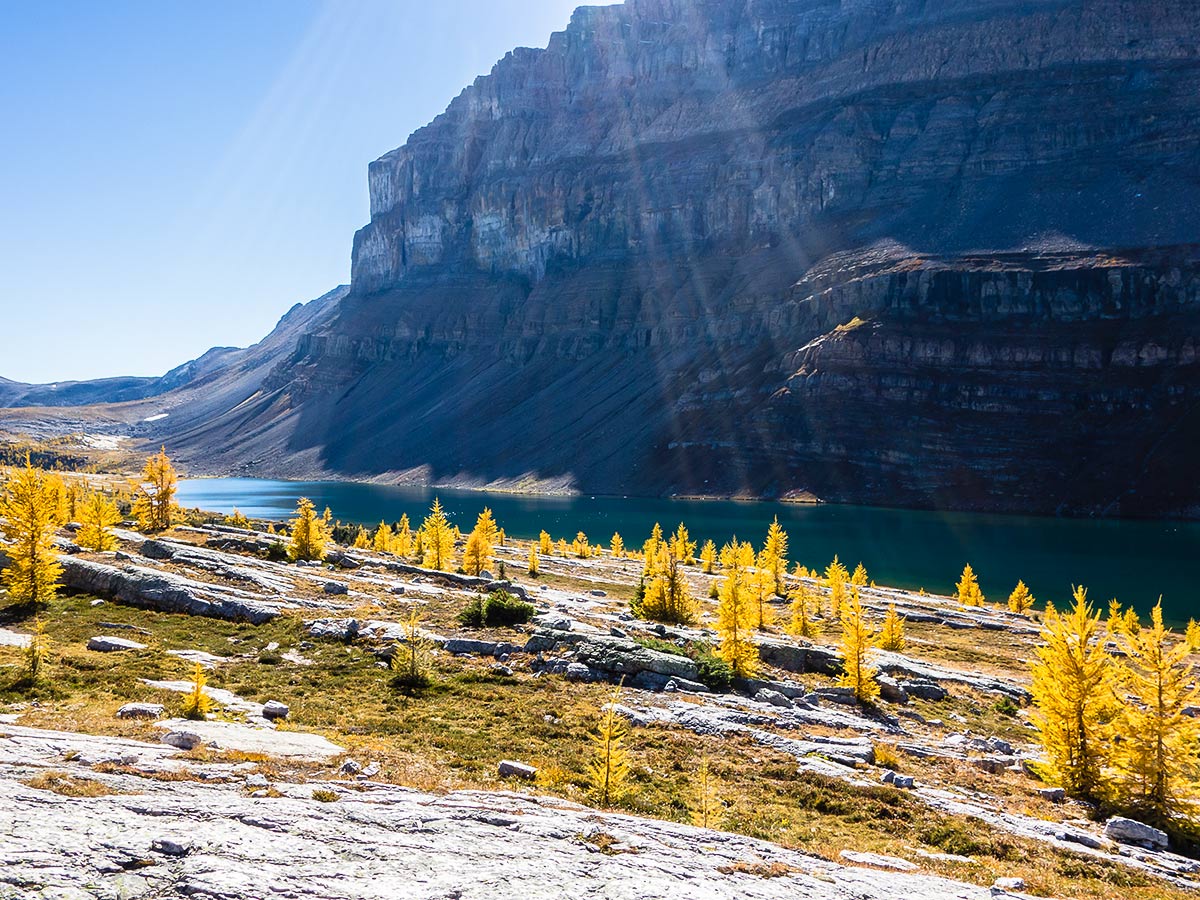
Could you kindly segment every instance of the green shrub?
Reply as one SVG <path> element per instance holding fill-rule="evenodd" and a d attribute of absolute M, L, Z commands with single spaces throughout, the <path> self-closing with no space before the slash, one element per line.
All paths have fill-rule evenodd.
<path fill-rule="evenodd" d="M 720 692 L 728 690 L 732 684 L 733 672 L 729 664 L 714 654 L 707 643 L 689 642 L 682 646 L 658 638 L 648 637 L 638 637 L 635 642 L 646 648 L 669 654 L 686 657 L 694 661 L 697 667 L 699 680 L 712 690 Z"/>
<path fill-rule="evenodd" d="M 481 594 L 474 597 L 458 615 L 458 621 L 466 627 L 484 627 L 511 626 L 528 622 L 536 612 L 536 607 L 502 590 L 493 592 L 485 597 Z"/>
<path fill-rule="evenodd" d="M 288 560 L 289 558 L 287 547 L 282 541 L 274 541 L 268 547 L 266 554 L 267 561 L 279 562 Z"/>

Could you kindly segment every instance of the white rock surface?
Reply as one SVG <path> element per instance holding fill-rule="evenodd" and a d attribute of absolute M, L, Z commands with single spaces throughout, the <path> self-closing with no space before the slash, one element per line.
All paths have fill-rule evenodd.
<path fill-rule="evenodd" d="M 247 797 L 245 776 L 227 784 L 152 780 L 133 775 L 99 775 L 60 757 L 39 762 L 89 777 L 99 777 L 123 793 L 96 798 L 66 798 L 21 784 L 35 762 L 13 756 L 36 741 L 27 733 L 22 740 L 0 742 L 0 899 L 116 900 L 120 897 L 333 900 L 428 898 L 547 900 L 569 896 L 640 900 L 660 897 L 837 900 L 888 900 L 902 896 L 929 900 L 986 900 L 990 890 L 926 875 L 838 865 L 750 838 L 670 823 L 602 813 L 560 801 L 500 793 L 463 792 L 440 797 L 382 785 L 365 785 L 362 792 L 343 792 L 337 804 L 312 801 L 313 785 L 274 784 L 283 798 Z M 721 871 L 739 863 L 787 865 L 791 873 L 773 878 Z M 593 840 L 603 834 L 636 851 L 612 855 L 597 852 Z M 135 742 L 114 742 L 113 752 L 127 750 Z M 152 755 L 164 749 L 145 744 L 143 752 Z"/>
<path fill-rule="evenodd" d="M 91 638 L 87 644 L 87 649 L 98 652 L 116 652 L 145 649 L 147 645 L 124 638 L 105 635 Z"/>
<path fill-rule="evenodd" d="M 192 746 L 200 743 L 219 749 L 301 760 L 322 761 L 341 755 L 345 750 L 319 735 L 303 732 L 280 731 L 221 721 L 195 721 L 183 719 L 170 719 L 154 724 L 169 735 L 191 735 L 198 739 Z M 188 739 L 179 737 L 173 746 L 180 746 Z"/>
<path fill-rule="evenodd" d="M 28 646 L 31 640 L 30 635 L 11 631 L 6 629 L 0 628 L 0 646 L 9 646 L 13 647 L 24 648 Z"/>

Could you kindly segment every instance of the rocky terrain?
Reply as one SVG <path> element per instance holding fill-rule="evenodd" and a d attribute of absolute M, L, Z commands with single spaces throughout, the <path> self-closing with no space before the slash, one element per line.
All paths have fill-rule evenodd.
<path fill-rule="evenodd" d="M 816 642 L 793 638 L 774 625 L 757 636 L 763 668 L 756 679 L 713 688 L 692 649 L 714 642 L 712 602 L 703 600 L 695 628 L 669 628 L 633 618 L 628 605 L 641 568 L 637 559 L 542 557 L 542 577 L 499 581 L 427 570 L 389 554 L 334 548 L 321 566 L 270 560 L 275 535 L 206 523 L 151 538 L 120 530 L 121 550 L 84 553 L 62 534 L 65 596 L 48 610 L 52 674 L 34 690 L 10 686 L 34 613 L 0 605 L 0 897 L 158 897 L 559 896 L 573 888 L 620 898 L 687 895 L 833 898 L 1029 896 L 1179 898 L 1195 890 L 1200 864 L 1175 852 L 1161 832 L 1127 820 L 1108 820 L 1033 778 L 1025 663 L 1039 634 L 1036 621 L 991 607 L 964 609 L 948 598 L 870 586 L 862 594 L 872 619 L 894 604 L 907 621 L 908 645 L 902 653 L 874 652 L 883 695 L 877 707 L 864 709 L 834 682 L 842 667 L 831 627 Z M 597 715 L 617 681 L 625 685 L 616 711 L 629 724 L 635 791 L 619 811 L 597 811 L 580 775 Z M 433 650 L 434 685 L 407 695 L 387 683 L 386 660 L 406 643 L 401 620 L 414 607 L 423 613 L 423 638 Z M 455 617 L 472 597 L 500 587 L 535 604 L 533 622 L 514 628 L 463 629 Z M 690 828 L 695 769 L 703 754 L 719 773 L 720 828 Z M 218 712 L 202 722 L 180 718 L 178 704 L 196 663 L 206 669 Z M 521 542 L 499 548 L 496 563 L 518 572 L 528 549 Z M 688 566 L 687 579 L 696 597 L 706 597 L 715 577 Z"/>
<path fill-rule="evenodd" d="M 173 410 L 147 432 L 169 442 L 196 472 L 372 478 L 463 484 L 558 485 L 595 493 L 794 495 L 845 501 L 1066 513 L 1189 515 L 1200 509 L 1194 480 L 1184 474 L 1197 431 L 1200 204 L 1200 21 L 1190 0 L 1019 0 L 825 3 L 814 0 L 631 0 L 618 6 L 581 8 L 544 49 L 515 49 L 402 146 L 370 165 L 371 222 L 355 236 L 351 291 L 288 333 L 288 346 L 235 387 L 177 392 L 102 414 L 127 419 Z"/>

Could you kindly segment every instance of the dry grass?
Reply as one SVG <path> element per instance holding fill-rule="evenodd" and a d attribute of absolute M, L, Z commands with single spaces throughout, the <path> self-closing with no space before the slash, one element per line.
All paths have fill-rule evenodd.
<path fill-rule="evenodd" d="M 96 780 L 79 777 L 67 773 L 55 771 L 48 771 L 21 782 L 34 789 L 48 791 L 64 796 L 76 798 L 92 798 L 122 793 Z"/>

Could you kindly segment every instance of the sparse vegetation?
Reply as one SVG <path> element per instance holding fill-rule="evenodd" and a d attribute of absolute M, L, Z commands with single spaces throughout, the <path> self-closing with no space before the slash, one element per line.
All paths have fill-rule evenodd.
<path fill-rule="evenodd" d="M 500 589 L 487 595 L 476 595 L 458 615 L 458 623 L 470 627 L 491 627 L 514 626 L 528 622 L 536 612 L 536 607 Z"/>

